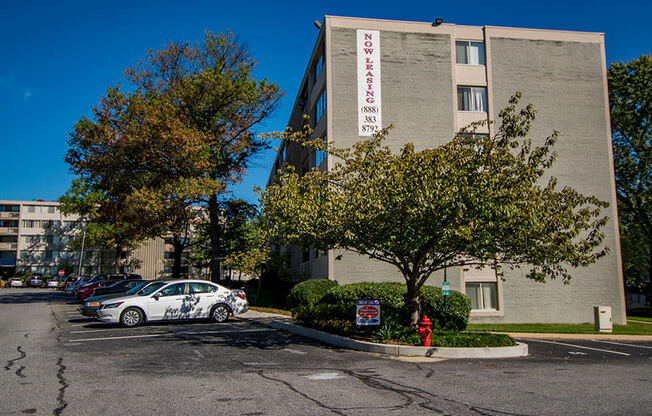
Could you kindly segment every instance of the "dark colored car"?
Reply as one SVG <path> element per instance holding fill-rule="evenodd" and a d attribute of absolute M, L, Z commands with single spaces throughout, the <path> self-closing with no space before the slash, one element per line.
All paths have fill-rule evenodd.
<path fill-rule="evenodd" d="M 151 283 L 152 281 L 137 280 L 139 281 L 128 281 L 131 282 L 137 282 L 137 284 L 129 289 L 122 292 L 116 292 L 111 294 L 107 294 L 100 296 L 94 296 L 85 300 L 84 304 L 78 309 L 81 314 L 86 316 L 93 317 L 95 316 L 98 309 L 101 301 L 107 300 L 137 293 L 141 289 L 145 286 Z"/>
<path fill-rule="evenodd" d="M 146 281 L 139 279 L 137 280 L 122 280 L 115 283 L 109 286 L 96 288 L 93 296 L 100 296 L 113 294 L 118 293 L 123 293 L 128 291 L 134 287 Z"/>
<path fill-rule="evenodd" d="M 32 275 L 28 280 L 28 287 L 42 287 L 43 285 L 43 279 L 42 277 L 37 275 Z"/>
<path fill-rule="evenodd" d="M 107 279 L 105 280 L 101 280 L 81 286 L 78 288 L 76 297 L 81 300 L 83 300 L 94 295 L 95 290 L 99 288 L 105 288 L 110 286 L 116 283 L 118 281 L 111 279 Z"/>

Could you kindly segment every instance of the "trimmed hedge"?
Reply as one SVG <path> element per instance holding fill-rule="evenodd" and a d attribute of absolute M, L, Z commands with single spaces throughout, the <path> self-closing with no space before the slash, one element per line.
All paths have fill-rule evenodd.
<path fill-rule="evenodd" d="M 405 306 L 405 296 L 407 292 L 406 284 L 388 282 L 384 283 L 376 283 L 366 282 L 333 287 L 327 291 L 319 301 L 314 303 L 304 302 L 293 308 L 293 314 L 295 318 L 311 326 L 331 332 L 342 334 L 350 333 L 356 329 L 355 322 L 356 300 L 361 299 L 379 299 L 381 304 L 381 322 L 392 326 L 405 327 L 409 324 Z M 444 298 L 439 287 L 425 286 L 421 290 L 422 302 L 422 315 L 427 315 L 432 322 L 432 330 L 462 331 L 466 328 L 471 307 L 470 299 L 458 292 L 451 291 L 446 302 L 446 308 L 444 312 Z"/>
<path fill-rule="evenodd" d="M 306 281 L 299 283 L 293 287 L 287 297 L 287 305 L 290 309 L 294 309 L 302 305 L 311 307 L 320 301 L 325 294 L 332 288 L 339 285 L 336 281 L 325 279 L 311 279 Z"/>

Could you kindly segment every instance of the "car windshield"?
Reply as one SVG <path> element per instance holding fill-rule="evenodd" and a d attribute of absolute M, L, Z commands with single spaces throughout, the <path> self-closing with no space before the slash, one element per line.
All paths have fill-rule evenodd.
<path fill-rule="evenodd" d="M 138 295 L 142 296 L 146 296 L 149 295 L 157 290 L 167 284 L 167 282 L 155 282 L 145 287 L 138 292 Z"/>
<path fill-rule="evenodd" d="M 125 293 L 128 295 L 132 295 L 135 294 L 146 285 L 151 284 L 148 282 L 142 282 Z"/>

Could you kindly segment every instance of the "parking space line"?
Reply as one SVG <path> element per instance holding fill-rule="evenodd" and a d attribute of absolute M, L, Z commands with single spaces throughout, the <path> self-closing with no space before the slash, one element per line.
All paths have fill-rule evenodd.
<path fill-rule="evenodd" d="M 619 342 L 606 341 L 600 340 L 590 340 L 596 342 L 612 344 L 617 345 L 621 345 L 626 346 L 639 348 L 652 349 L 652 346 L 639 345 L 635 344 L 631 344 Z"/>
<path fill-rule="evenodd" d="M 582 345 L 572 344 L 554 341 L 548 341 L 536 339 L 523 339 L 524 341 L 529 342 L 536 342 L 552 344 L 567 346 L 575 348 L 590 350 L 610 353 L 620 355 L 629 356 L 632 354 L 622 352 L 603 349 L 583 346 Z"/>
<path fill-rule="evenodd" d="M 72 331 L 69 333 L 74 334 L 86 333 L 95 332 L 99 332 L 117 330 L 123 332 L 129 328 L 118 328 L 112 327 L 114 328 L 96 329 L 92 329 L 81 331 Z"/>
<path fill-rule="evenodd" d="M 101 341 L 111 340 L 130 339 L 141 338 L 164 337 L 168 336 L 191 335 L 225 334 L 241 333 L 248 332 L 248 333 L 255 332 L 275 332 L 275 329 L 244 329 L 246 330 L 226 331 L 211 331 L 189 332 L 181 332 L 177 333 L 173 332 L 142 335 L 136 335 L 112 337 L 89 338 L 68 340 L 68 342 L 78 342 Z"/>

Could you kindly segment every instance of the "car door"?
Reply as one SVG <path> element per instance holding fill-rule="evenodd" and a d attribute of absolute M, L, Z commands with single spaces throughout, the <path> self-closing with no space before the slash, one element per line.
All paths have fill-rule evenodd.
<path fill-rule="evenodd" d="M 217 287 L 208 283 L 197 282 L 189 283 L 189 288 L 192 299 L 193 306 L 191 314 L 193 319 L 209 317 L 210 309 L 215 302 L 216 304 L 216 296 L 218 289 Z"/>
<path fill-rule="evenodd" d="M 176 283 L 166 286 L 151 296 L 150 295 L 147 305 L 148 320 L 164 320 L 183 319 L 184 310 L 184 305 L 187 301 L 188 295 L 186 295 L 186 283 Z"/>

